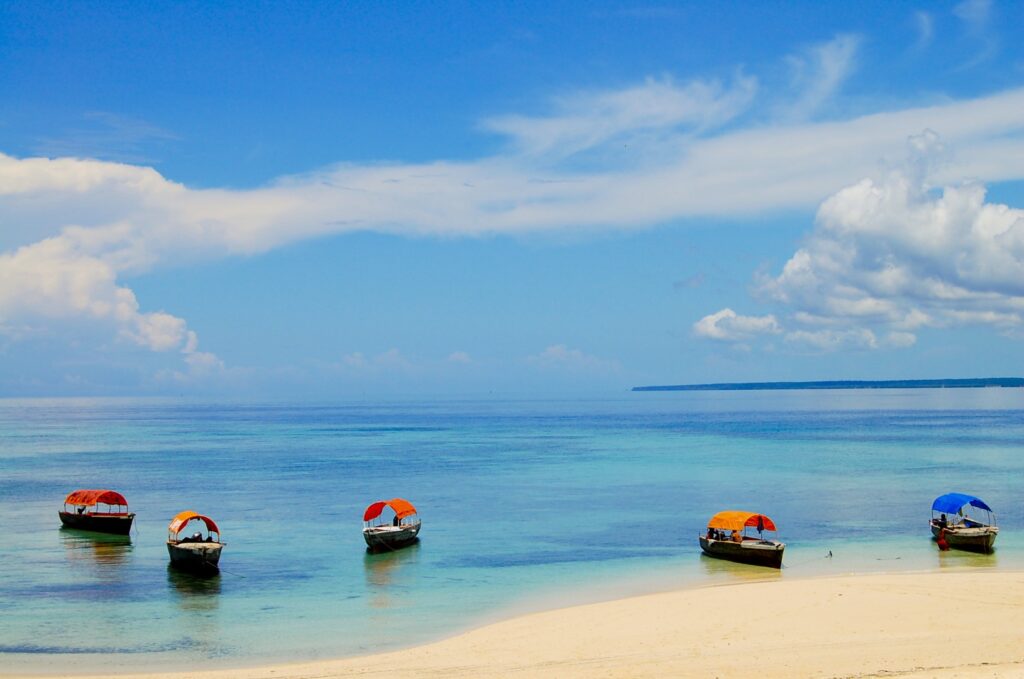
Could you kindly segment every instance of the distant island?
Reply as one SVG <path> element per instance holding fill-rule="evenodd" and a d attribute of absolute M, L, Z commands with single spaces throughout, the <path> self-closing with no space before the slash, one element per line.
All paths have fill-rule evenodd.
<path fill-rule="evenodd" d="M 993 387 L 1016 388 L 1024 387 L 1024 378 L 1014 377 L 998 377 L 994 378 L 891 380 L 850 380 L 775 382 L 720 383 L 700 384 L 640 386 L 633 387 L 632 391 L 724 391 L 747 390 L 809 390 L 814 389 L 825 390 L 848 389 L 923 389 L 946 388 L 976 388 Z"/>

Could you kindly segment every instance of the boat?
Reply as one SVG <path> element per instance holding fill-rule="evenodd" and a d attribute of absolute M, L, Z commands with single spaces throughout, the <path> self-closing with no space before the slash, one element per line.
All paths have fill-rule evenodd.
<path fill-rule="evenodd" d="M 123 495 L 112 490 L 101 489 L 97 490 L 82 489 L 74 491 L 66 496 L 63 509 L 58 512 L 63 527 L 119 535 L 129 535 L 135 514 L 128 512 L 127 501 Z"/>
<path fill-rule="evenodd" d="M 180 569 L 200 573 L 215 573 L 219 571 L 219 561 L 224 544 L 220 540 L 220 531 L 215 522 L 210 518 L 192 511 L 184 511 L 175 516 L 170 523 L 167 544 L 171 565 Z M 189 528 L 200 528 L 200 524 L 204 527 L 206 532 L 199 530 L 184 538 L 178 537 Z"/>
<path fill-rule="evenodd" d="M 700 545 L 704 553 L 709 556 L 738 562 L 775 568 L 781 568 L 785 545 L 781 541 L 764 538 L 764 531 L 777 532 L 776 527 L 772 519 L 762 514 L 739 511 L 723 511 L 713 516 L 708 524 L 706 533 L 699 536 Z M 751 527 L 758 532 L 757 538 L 747 533 Z"/>
<path fill-rule="evenodd" d="M 377 501 L 368 506 L 364 512 L 363 519 L 364 523 L 363 536 L 370 551 L 392 550 L 407 546 L 417 542 L 422 520 L 417 515 L 417 511 L 411 503 L 401 498 L 393 498 L 389 500 Z M 385 507 L 393 511 L 393 517 L 388 520 L 383 516 Z"/>
<path fill-rule="evenodd" d="M 932 517 L 929 523 L 933 537 L 942 549 L 950 548 L 987 553 L 993 551 L 998 531 L 994 512 L 983 500 L 970 495 L 959 493 L 949 493 L 936 498 L 932 506 Z"/>

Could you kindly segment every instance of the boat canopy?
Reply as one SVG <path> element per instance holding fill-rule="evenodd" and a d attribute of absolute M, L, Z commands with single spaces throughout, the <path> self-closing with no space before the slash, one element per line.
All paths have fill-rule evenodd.
<path fill-rule="evenodd" d="M 375 502 L 367 507 L 364 513 L 363 520 L 370 521 L 380 516 L 385 506 L 390 507 L 395 513 L 400 520 L 417 513 L 415 507 L 409 502 L 401 498 L 393 498 L 389 500 L 379 501 Z"/>
<path fill-rule="evenodd" d="M 964 506 L 968 505 L 982 509 L 991 512 L 993 511 L 985 502 L 978 498 L 970 495 L 959 493 L 950 493 L 941 496 L 935 499 L 932 506 L 932 512 L 953 513 L 958 513 Z"/>
<path fill-rule="evenodd" d="M 760 530 L 777 531 L 776 526 L 770 518 L 762 514 L 739 511 L 723 511 L 712 517 L 708 524 L 708 528 L 713 528 L 721 530 L 742 531 L 744 527 L 754 527 Z"/>
<path fill-rule="evenodd" d="M 65 500 L 65 504 L 84 506 L 95 506 L 96 504 L 119 505 L 127 506 L 127 501 L 125 497 L 119 493 L 111 490 L 99 489 L 101 490 L 78 490 L 74 491 L 67 496 Z"/>
<path fill-rule="evenodd" d="M 169 532 L 173 535 L 177 535 L 191 520 L 199 520 L 204 523 L 208 531 L 220 534 L 219 529 L 214 521 L 210 518 L 192 511 L 184 511 L 175 516 L 169 524 Z"/>

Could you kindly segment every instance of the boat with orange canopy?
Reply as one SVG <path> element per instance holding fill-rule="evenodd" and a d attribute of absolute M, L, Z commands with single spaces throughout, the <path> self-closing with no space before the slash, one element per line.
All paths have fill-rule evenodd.
<path fill-rule="evenodd" d="M 417 510 L 410 502 L 401 498 L 391 498 L 393 499 L 374 502 L 365 509 L 363 519 L 364 523 L 363 535 L 369 550 L 396 549 L 417 542 L 422 520 L 417 515 Z M 385 516 L 385 508 L 391 511 Z"/>
<path fill-rule="evenodd" d="M 710 556 L 740 562 L 777 568 L 781 568 L 785 544 L 776 540 L 765 538 L 764 532 L 777 532 L 775 524 L 770 518 L 762 514 L 740 511 L 724 511 L 717 514 L 709 521 L 706 533 L 699 536 L 700 545 L 704 553 Z M 747 532 L 749 528 L 757 531 L 758 536 L 754 537 Z"/>
<path fill-rule="evenodd" d="M 219 570 L 219 561 L 224 544 L 220 540 L 220 532 L 216 523 L 210 518 L 192 511 L 184 511 L 175 516 L 170 523 L 167 546 L 172 567 L 199 572 L 214 573 Z M 181 534 L 189 531 L 194 530 L 192 534 L 182 538 Z"/>
<path fill-rule="evenodd" d="M 128 535 L 130 531 L 135 514 L 128 512 L 127 501 L 123 495 L 112 490 L 101 489 L 97 490 L 82 489 L 74 491 L 65 497 L 63 510 L 58 511 L 63 527 L 120 535 Z"/>

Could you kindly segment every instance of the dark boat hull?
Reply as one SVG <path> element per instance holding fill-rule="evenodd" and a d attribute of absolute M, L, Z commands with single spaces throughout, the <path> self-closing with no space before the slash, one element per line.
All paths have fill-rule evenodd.
<path fill-rule="evenodd" d="M 219 561 L 223 547 L 223 543 L 185 543 L 167 542 L 171 565 L 178 569 L 198 573 L 215 573 L 219 571 Z"/>
<path fill-rule="evenodd" d="M 69 528 L 118 535 L 128 535 L 130 531 L 135 514 L 131 513 L 119 514 L 96 514 L 84 513 L 80 514 L 71 512 L 59 511 L 59 516 L 63 526 Z"/>
<path fill-rule="evenodd" d="M 934 539 L 938 540 L 941 533 L 950 548 L 983 553 L 989 553 L 994 551 L 994 545 L 998 532 L 998 528 L 994 526 L 984 526 L 973 528 L 956 528 L 946 527 L 943 533 L 943 528 L 932 522 L 931 528 Z"/>
<path fill-rule="evenodd" d="M 386 526 L 364 529 L 363 534 L 368 548 L 372 551 L 384 551 L 398 549 L 412 544 L 418 541 L 418 534 L 422 525 L 418 523 L 410 525 L 404 525 L 400 527 L 394 527 Z"/>
<path fill-rule="evenodd" d="M 764 542 L 752 540 L 741 543 L 725 540 L 708 540 L 705 536 L 700 536 L 699 541 L 703 552 L 709 556 L 741 563 L 776 568 L 781 568 L 785 544 L 777 542 Z"/>

